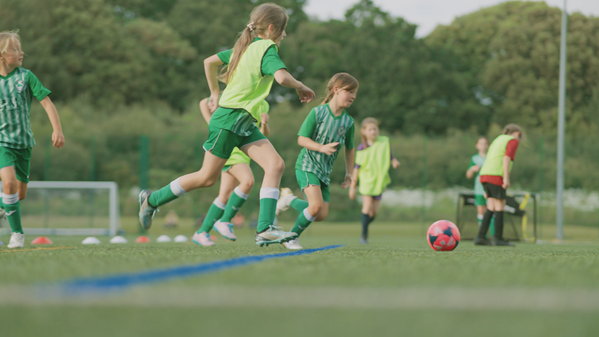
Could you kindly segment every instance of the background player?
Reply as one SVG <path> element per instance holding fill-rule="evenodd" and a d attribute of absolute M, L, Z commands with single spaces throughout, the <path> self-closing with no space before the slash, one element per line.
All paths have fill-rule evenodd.
<path fill-rule="evenodd" d="M 475 147 L 479 153 L 472 156 L 466 175 L 467 179 L 472 179 L 474 176 L 475 182 L 474 187 L 475 201 L 475 205 L 477 209 L 477 218 L 479 227 L 481 226 L 483 217 L 487 209 L 486 206 L 485 192 L 481 182 L 480 181 L 480 176 L 478 173 L 484 164 L 489 146 L 487 138 L 483 136 L 480 136 L 477 141 Z M 494 235 L 494 217 L 491 218 L 490 229 L 491 235 Z"/>
<path fill-rule="evenodd" d="M 359 180 L 359 191 L 363 198 L 361 223 L 362 227 L 361 243 L 367 244 L 368 236 L 368 226 L 374 219 L 379 209 L 383 191 L 391 181 L 389 174 L 389 168 L 392 166 L 395 170 L 400 166 L 400 162 L 393 156 L 390 146 L 390 141 L 388 137 L 379 135 L 378 121 L 373 118 L 367 118 L 363 120 L 361 130 L 361 138 L 362 142 L 358 147 L 356 153 L 356 158 L 352 178 L 352 185 L 349 190 L 349 196 L 352 201 L 356 196 L 356 185 Z"/>
<path fill-rule="evenodd" d="M 56 108 L 48 96 L 52 92 L 45 88 L 33 73 L 29 70 L 22 68 L 24 54 L 22 50 L 19 36 L 16 31 L 8 31 L 0 33 L 0 118 L 2 122 L 0 126 L 0 178 L 2 182 L 3 194 L 2 202 L 12 233 L 8 248 L 19 248 L 24 247 L 25 237 L 21 224 L 20 201 L 26 198 L 29 179 L 32 148 L 35 144 L 30 122 L 30 114 L 32 98 L 35 97 L 41 103 L 47 114 L 53 128 L 52 143 L 54 147 L 61 148 L 65 142 L 59 117 Z"/>
<path fill-rule="evenodd" d="M 514 246 L 514 244 L 503 240 L 503 223 L 504 210 L 506 202 L 506 191 L 510 184 L 510 173 L 516 153 L 519 142 L 522 137 L 522 130 L 518 125 L 510 124 L 503 129 L 503 134 L 497 137 L 492 143 L 489 148 L 485 162 L 480 171 L 480 175 L 487 200 L 487 210 L 484 215 L 483 220 L 478 235 L 474 240 L 474 245 Z M 495 216 L 495 233 L 491 242 L 485 238 L 492 216 Z"/>

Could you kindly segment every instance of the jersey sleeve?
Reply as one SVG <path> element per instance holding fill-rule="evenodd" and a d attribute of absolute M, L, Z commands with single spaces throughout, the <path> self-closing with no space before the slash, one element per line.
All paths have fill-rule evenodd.
<path fill-rule="evenodd" d="M 51 91 L 43 86 L 37 77 L 31 72 L 30 71 L 27 75 L 26 81 L 33 95 L 34 96 L 35 96 L 38 101 L 41 101 L 51 93 Z"/>
<path fill-rule="evenodd" d="M 311 138 L 313 134 L 316 127 L 316 114 L 314 108 L 309 114 L 303 123 L 298 132 L 298 136 L 307 137 L 307 138 Z"/>
<path fill-rule="evenodd" d="M 518 140 L 514 139 L 513 139 L 509 141 L 507 145 L 505 155 L 511 158 L 512 161 L 514 161 L 517 149 L 519 144 Z"/>
<path fill-rule="evenodd" d="M 276 45 L 272 45 L 266 52 L 262 60 L 261 69 L 263 75 L 269 75 L 274 76 L 275 72 L 281 69 L 286 69 L 285 65 L 280 58 L 277 47 Z"/>
<path fill-rule="evenodd" d="M 230 49 L 218 53 L 216 54 L 219 58 L 224 64 L 229 64 L 232 49 Z"/>
<path fill-rule="evenodd" d="M 472 156 L 471 159 L 470 163 L 468 167 L 469 170 L 471 167 L 476 165 Z"/>
<path fill-rule="evenodd" d="M 345 136 L 345 145 L 346 149 L 350 150 L 354 148 L 354 133 L 355 129 L 354 125 L 356 124 L 352 124 L 352 125 L 348 131 Z"/>

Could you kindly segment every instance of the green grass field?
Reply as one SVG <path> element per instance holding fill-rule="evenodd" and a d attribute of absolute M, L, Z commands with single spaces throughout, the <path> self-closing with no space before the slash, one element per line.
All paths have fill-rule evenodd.
<path fill-rule="evenodd" d="M 374 223 L 372 227 L 370 245 L 358 245 L 359 224 L 314 224 L 301 239 L 305 249 L 337 244 L 344 247 L 306 255 L 286 257 L 197 276 L 132 287 L 122 291 L 74 296 L 66 296 L 44 287 L 75 278 L 91 277 L 224 260 L 235 257 L 288 252 L 282 246 L 259 248 L 253 244 L 253 233 L 248 227 L 237 230 L 239 241 L 233 244 L 219 237 L 215 247 L 200 247 L 190 243 L 133 243 L 136 235 L 128 235 L 129 245 L 108 245 L 108 238 L 101 237 L 102 244 L 95 246 L 80 245 L 82 237 L 52 237 L 53 245 L 40 247 L 28 245 L 34 236 L 28 236 L 25 250 L 11 251 L 0 245 L 0 319 L 2 336 L 161 336 L 179 334 L 219 336 L 514 336 L 599 336 L 599 246 L 595 228 L 568 228 L 569 238 L 590 243 L 543 244 L 519 244 L 514 248 L 474 247 L 470 241 L 463 241 L 455 252 L 434 252 L 427 246 L 421 226 Z M 153 240 L 160 234 L 190 234 L 191 223 L 184 222 L 178 230 L 166 230 L 157 225 L 149 235 Z M 9 238 L 4 235 L 1 239 L 6 245 Z"/>

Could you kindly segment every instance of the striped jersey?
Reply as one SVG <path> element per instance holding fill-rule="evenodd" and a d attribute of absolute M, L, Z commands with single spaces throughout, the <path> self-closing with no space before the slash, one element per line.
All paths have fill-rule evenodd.
<path fill-rule="evenodd" d="M 0 75 L 0 146 L 17 149 L 22 149 L 29 148 L 35 145 L 33 134 L 31 129 L 30 118 L 31 103 L 34 96 L 40 101 L 50 94 L 50 90 L 46 89 L 31 71 L 20 67 L 18 67 L 5 77 Z"/>
<path fill-rule="evenodd" d="M 320 144 L 327 144 L 336 142 L 340 143 L 338 150 L 330 156 L 323 153 L 302 148 L 296 163 L 295 169 L 315 174 L 325 184 L 330 184 L 330 175 L 335 161 L 342 146 L 349 150 L 354 148 L 354 119 L 344 110 L 340 116 L 335 116 L 330 109 L 328 104 L 324 104 L 313 109 L 309 114 L 299 130 L 298 135 L 309 138 Z"/>

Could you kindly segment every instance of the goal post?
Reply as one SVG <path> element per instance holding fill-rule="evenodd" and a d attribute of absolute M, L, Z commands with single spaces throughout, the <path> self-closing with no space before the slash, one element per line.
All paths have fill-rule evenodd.
<path fill-rule="evenodd" d="M 121 227 L 120 220 L 118 186 L 115 182 L 67 181 L 31 181 L 28 185 L 28 194 L 21 207 L 22 223 L 25 234 L 42 235 L 98 235 L 115 236 Z M 1 232 L 11 232 L 8 223 Z"/>

